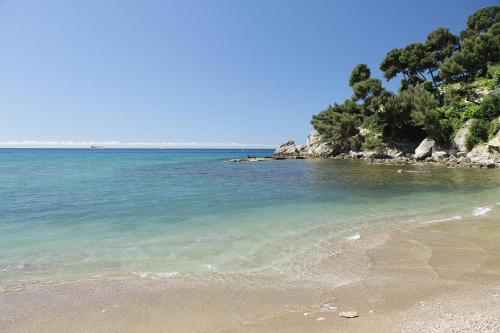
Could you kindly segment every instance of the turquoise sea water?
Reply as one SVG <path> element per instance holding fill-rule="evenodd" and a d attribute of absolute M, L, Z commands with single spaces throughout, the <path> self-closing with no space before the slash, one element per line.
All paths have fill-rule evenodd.
<path fill-rule="evenodd" d="M 166 277 L 184 273 L 209 272 L 230 273 L 283 272 L 297 263 L 297 258 L 315 254 L 315 250 L 336 237 L 347 237 L 363 230 L 363 226 L 422 222 L 479 215 L 500 202 L 500 170 L 452 169 L 437 167 L 409 167 L 414 172 L 397 173 L 398 166 L 375 166 L 359 161 L 325 160 L 298 160 L 234 163 L 225 163 L 228 159 L 249 155 L 265 156 L 271 154 L 270 150 L 174 150 L 1 149 L 0 154 L 0 286 L 6 287 L 22 283 L 114 276 Z"/>

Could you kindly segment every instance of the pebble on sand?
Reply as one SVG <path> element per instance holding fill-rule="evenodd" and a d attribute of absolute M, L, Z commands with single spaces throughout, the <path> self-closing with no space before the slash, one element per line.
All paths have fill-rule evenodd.
<path fill-rule="evenodd" d="M 358 313 L 355 311 L 346 311 L 345 312 L 341 312 L 338 314 L 342 317 L 349 318 L 354 318 L 359 317 Z"/>
<path fill-rule="evenodd" d="M 329 303 L 326 303 L 321 307 L 320 312 L 333 312 L 337 310 L 337 307 Z"/>

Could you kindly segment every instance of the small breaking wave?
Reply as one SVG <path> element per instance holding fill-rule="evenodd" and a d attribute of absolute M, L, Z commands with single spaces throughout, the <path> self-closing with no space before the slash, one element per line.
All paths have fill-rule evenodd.
<path fill-rule="evenodd" d="M 354 241 L 359 240 L 361 239 L 361 235 L 358 231 L 357 233 L 351 236 L 347 237 L 347 240 Z"/>
<path fill-rule="evenodd" d="M 450 221 L 459 220 L 463 218 L 463 217 L 459 215 L 456 215 L 449 218 L 440 219 L 436 220 L 433 220 L 426 222 L 427 224 L 438 223 Z"/>
<path fill-rule="evenodd" d="M 170 278 L 179 275 L 179 272 L 173 271 L 175 272 L 156 272 L 158 273 L 150 272 L 132 272 L 132 274 L 142 279 L 146 279 L 148 278 L 153 279 Z"/>
<path fill-rule="evenodd" d="M 472 214 L 472 215 L 476 217 L 484 215 L 488 213 L 491 209 L 491 207 L 477 207 L 473 209 Z"/>

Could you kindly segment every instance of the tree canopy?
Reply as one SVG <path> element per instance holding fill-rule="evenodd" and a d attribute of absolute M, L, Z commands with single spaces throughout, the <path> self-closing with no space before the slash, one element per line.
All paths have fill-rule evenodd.
<path fill-rule="evenodd" d="M 467 119 L 477 119 L 482 128 L 489 122 L 495 122 L 500 115 L 500 96 L 494 95 L 495 87 L 500 86 L 500 6 L 492 6 L 480 9 L 468 17 L 464 31 L 457 36 L 445 27 L 439 27 L 431 31 L 423 42 L 416 42 L 389 50 L 380 64 L 380 68 L 386 80 L 400 79 L 400 90 L 395 94 L 385 89 L 380 79 L 373 77 L 369 65 L 361 63 L 355 66 L 352 70 L 348 83 L 352 90 L 352 96 L 341 104 L 335 103 L 313 117 L 311 122 L 315 129 L 328 141 L 348 145 L 360 137 L 360 128 L 367 128 L 371 134 L 364 139 L 363 147 L 371 149 L 375 147 L 385 147 L 387 143 L 394 140 L 415 141 L 430 137 L 444 144 L 449 144 L 454 133 Z"/>

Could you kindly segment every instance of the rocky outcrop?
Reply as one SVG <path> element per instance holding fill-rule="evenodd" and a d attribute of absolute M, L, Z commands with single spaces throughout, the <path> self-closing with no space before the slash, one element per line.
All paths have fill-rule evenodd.
<path fill-rule="evenodd" d="M 500 167 L 500 132 L 492 139 L 487 144 L 483 143 L 476 146 L 469 152 L 457 151 L 456 143 L 451 146 L 438 146 L 433 139 L 427 138 L 422 141 L 415 150 L 415 155 L 411 154 L 412 150 L 405 150 L 396 145 L 382 149 L 370 151 L 363 150 L 359 150 L 359 142 L 355 141 L 361 137 L 359 133 L 349 141 L 342 146 L 326 142 L 315 131 L 308 135 L 306 145 L 298 145 L 292 140 L 285 142 L 278 147 L 269 159 L 292 159 L 315 158 L 356 159 L 364 159 L 376 164 L 411 163 L 424 164 L 444 165 L 450 167 Z"/>
<path fill-rule="evenodd" d="M 281 156 L 285 157 L 298 156 L 301 149 L 301 147 L 295 144 L 296 143 L 292 140 L 288 140 L 280 145 L 275 151 L 273 154 L 275 156 Z"/>
<path fill-rule="evenodd" d="M 431 156 L 434 148 L 435 146 L 435 142 L 433 139 L 427 138 L 425 138 L 415 150 L 415 154 L 414 156 L 416 160 L 422 160 L 426 158 Z"/>
<path fill-rule="evenodd" d="M 277 148 L 273 154 L 273 156 L 278 157 L 307 157 L 311 158 L 320 157 L 329 157 L 335 154 L 334 153 L 335 145 L 333 145 L 323 141 L 319 134 L 316 132 L 311 132 L 308 136 L 306 145 L 296 145 L 294 141 L 290 140 L 282 144 Z"/>
<path fill-rule="evenodd" d="M 466 152 L 468 151 L 466 143 L 466 138 L 467 136 L 470 132 L 470 128 L 472 123 L 472 119 L 470 119 L 458 130 L 454 137 L 453 142 L 459 152 Z"/>
<path fill-rule="evenodd" d="M 332 146 L 326 142 L 323 142 L 322 138 L 317 132 L 313 131 L 314 132 L 309 133 L 307 139 L 306 145 L 304 149 L 303 155 L 310 157 L 328 157 L 332 155 Z"/>
<path fill-rule="evenodd" d="M 315 131 L 308 133 L 306 144 L 306 147 L 310 147 L 314 145 L 317 145 L 321 143 L 321 136 Z"/>

